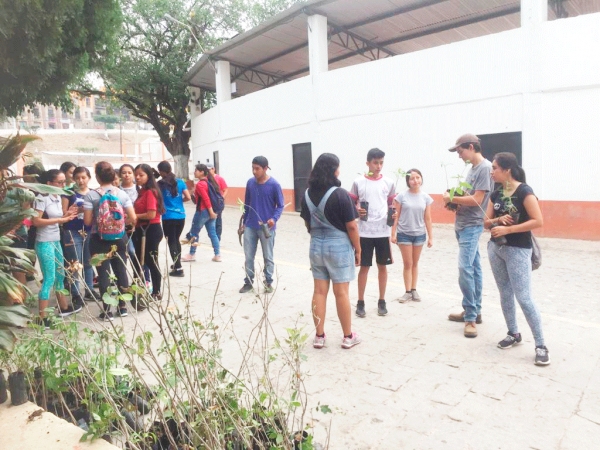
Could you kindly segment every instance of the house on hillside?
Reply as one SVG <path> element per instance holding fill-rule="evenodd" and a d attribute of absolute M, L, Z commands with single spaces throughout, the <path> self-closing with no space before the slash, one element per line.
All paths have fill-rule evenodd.
<path fill-rule="evenodd" d="M 419 168 L 424 176 L 424 189 L 434 197 L 434 222 L 452 222 L 453 216 L 442 208 L 441 193 L 447 189 L 446 171 L 451 178 L 465 168 L 455 155 L 447 151 L 459 135 L 470 132 L 480 136 L 486 158 L 500 151 L 516 152 L 542 205 L 545 223 L 540 235 L 600 240 L 600 183 L 596 180 L 600 161 L 600 140 L 597 132 L 600 114 L 600 1 L 576 0 L 310 0 L 297 5 L 253 29 L 205 53 L 185 77 L 191 88 L 193 161 L 213 162 L 230 186 L 230 202 L 243 195 L 244 184 L 251 175 L 250 161 L 256 154 L 268 157 L 273 176 L 281 183 L 291 210 L 299 208 L 312 162 L 324 151 L 340 156 L 342 185 L 348 189 L 353 179 L 365 170 L 366 152 L 376 146 L 386 152 L 384 172 L 391 175 L 399 169 Z M 200 89 L 216 90 L 217 106 L 201 114 L 197 101 Z M 397 189 L 405 189 L 401 179 Z"/>

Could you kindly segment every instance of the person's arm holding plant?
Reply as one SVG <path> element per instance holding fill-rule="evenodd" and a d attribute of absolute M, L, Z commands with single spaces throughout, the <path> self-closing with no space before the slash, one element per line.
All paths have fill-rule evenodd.
<path fill-rule="evenodd" d="M 394 199 L 392 204 L 395 210 L 395 214 L 393 226 L 391 228 L 391 242 L 395 244 L 397 243 L 397 228 L 400 216 L 401 210 L 401 204 L 395 199 Z"/>
<path fill-rule="evenodd" d="M 529 221 L 514 225 L 502 225 L 493 227 L 491 233 L 494 238 L 514 233 L 520 233 L 532 230 L 543 226 L 543 218 L 537 198 L 532 194 L 526 196 L 523 202 L 523 205 L 529 217 Z M 506 218 L 506 216 L 502 216 L 501 218 Z M 509 219 L 511 217 L 507 215 Z"/>

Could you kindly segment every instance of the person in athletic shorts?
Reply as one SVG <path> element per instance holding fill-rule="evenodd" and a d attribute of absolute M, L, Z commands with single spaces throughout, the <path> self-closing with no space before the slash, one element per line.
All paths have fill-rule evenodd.
<path fill-rule="evenodd" d="M 355 180 L 350 191 L 350 195 L 357 203 L 357 208 L 359 215 L 359 233 L 362 252 L 358 280 L 358 301 L 356 311 L 356 315 L 361 318 L 366 316 L 364 296 L 369 269 L 372 265 L 373 253 L 375 253 L 378 270 L 379 291 L 378 314 L 382 316 L 387 314 L 385 298 L 387 279 L 387 266 L 393 262 L 390 240 L 391 227 L 387 225 L 388 221 L 388 211 L 395 195 L 395 188 L 393 179 L 381 175 L 384 161 L 385 153 L 377 148 L 372 148 L 367 155 L 368 172 Z"/>

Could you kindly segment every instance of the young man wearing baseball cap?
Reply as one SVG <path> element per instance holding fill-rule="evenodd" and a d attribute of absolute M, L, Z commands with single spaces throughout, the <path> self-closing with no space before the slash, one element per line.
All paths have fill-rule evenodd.
<path fill-rule="evenodd" d="M 273 291 L 272 287 L 274 268 L 274 244 L 276 228 L 276 223 L 281 216 L 284 206 L 284 200 L 281 185 L 266 173 L 269 168 L 267 157 L 257 156 L 252 161 L 252 172 L 254 176 L 248 180 L 245 193 L 244 212 L 242 223 L 243 245 L 245 256 L 245 269 L 246 275 L 243 286 L 239 292 L 243 293 L 252 291 L 255 272 L 254 263 L 258 241 L 260 241 L 264 260 L 265 292 L 269 293 Z"/>
<path fill-rule="evenodd" d="M 455 224 L 455 232 L 459 247 L 459 285 L 463 295 L 462 305 L 464 312 L 448 315 L 450 321 L 465 322 L 464 337 L 473 338 L 477 336 L 476 323 L 481 323 L 482 284 L 482 271 L 479 250 L 479 238 L 483 231 L 484 214 L 493 185 L 491 177 L 491 163 L 483 157 L 479 138 L 472 134 L 466 134 L 458 138 L 453 147 L 448 150 L 457 153 L 460 159 L 472 165 L 466 176 L 466 182 L 472 186 L 464 196 L 454 196 L 452 201 L 448 192 L 444 192 L 443 199 L 446 205 L 452 203 L 457 206 Z"/>

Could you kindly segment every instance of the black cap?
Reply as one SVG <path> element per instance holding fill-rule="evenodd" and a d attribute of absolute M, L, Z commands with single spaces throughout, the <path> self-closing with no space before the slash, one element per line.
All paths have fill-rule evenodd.
<path fill-rule="evenodd" d="M 262 156 L 258 156 L 253 158 L 252 163 L 260 166 L 264 169 L 265 167 L 269 169 L 270 169 L 268 161 L 266 157 Z"/>

